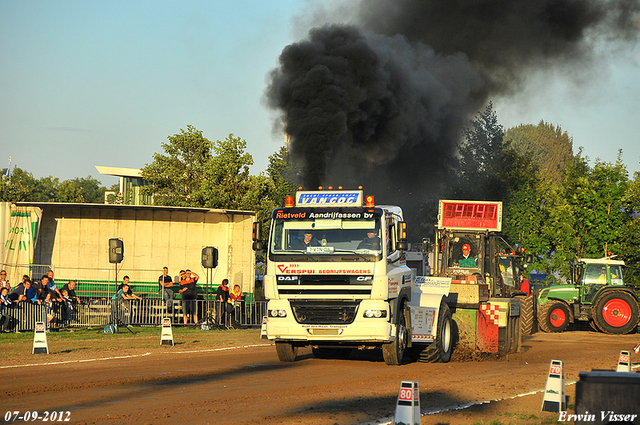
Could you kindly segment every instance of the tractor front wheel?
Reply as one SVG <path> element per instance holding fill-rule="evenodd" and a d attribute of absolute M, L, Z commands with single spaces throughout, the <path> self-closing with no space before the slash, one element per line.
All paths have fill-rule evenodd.
<path fill-rule="evenodd" d="M 538 319 L 538 324 L 541 330 L 545 332 L 563 332 L 569 324 L 570 320 L 570 312 L 567 305 L 558 301 L 551 301 L 539 308 Z"/>

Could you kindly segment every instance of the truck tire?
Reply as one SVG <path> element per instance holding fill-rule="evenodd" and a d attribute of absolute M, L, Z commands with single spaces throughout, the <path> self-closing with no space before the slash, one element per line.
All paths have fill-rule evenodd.
<path fill-rule="evenodd" d="M 639 316 L 638 302 L 629 294 L 621 291 L 608 291 L 599 297 L 595 304 L 595 309 L 594 320 L 598 328 L 605 333 L 612 334 L 627 334 L 637 327 Z"/>
<path fill-rule="evenodd" d="M 323 348 L 319 347 L 317 348 L 312 348 L 312 353 L 316 358 L 321 359 L 348 359 L 353 349 L 347 348 Z"/>
<path fill-rule="evenodd" d="M 563 332 L 567 327 L 570 321 L 570 311 L 565 303 L 557 301 L 551 301 L 539 308 L 538 317 L 538 324 L 541 330 L 545 332 Z"/>
<path fill-rule="evenodd" d="M 393 342 L 384 344 L 382 346 L 382 351 L 384 360 L 387 365 L 400 365 L 406 348 L 408 335 L 406 326 L 407 320 L 406 321 L 407 310 L 405 306 L 402 307 L 402 313 L 396 326 L 396 337 Z"/>
<path fill-rule="evenodd" d="M 432 363 L 441 362 L 449 362 L 451 358 L 453 343 L 451 313 L 448 305 L 442 300 L 439 311 L 437 335 L 433 343 L 426 346 L 414 344 L 412 356 L 422 362 Z"/>
<path fill-rule="evenodd" d="M 532 295 L 526 296 L 521 295 L 514 297 L 520 300 L 520 329 L 521 335 L 526 336 L 532 334 L 534 330 L 535 312 L 534 305 L 534 296 Z"/>
<path fill-rule="evenodd" d="M 282 342 L 275 342 L 278 357 L 281 362 L 294 362 L 296 358 L 298 350 L 298 347 L 293 345 L 292 343 Z"/>

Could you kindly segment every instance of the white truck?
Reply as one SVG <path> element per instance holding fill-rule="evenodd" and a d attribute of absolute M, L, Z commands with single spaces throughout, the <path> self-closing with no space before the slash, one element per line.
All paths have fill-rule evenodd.
<path fill-rule="evenodd" d="M 372 195 L 365 198 L 362 190 L 330 190 L 326 191 L 298 191 L 294 197 L 287 198 L 286 207 L 273 210 L 267 250 L 267 263 L 264 285 L 267 301 L 266 337 L 274 342 L 279 359 L 285 362 L 295 361 L 299 347 L 311 346 L 314 356 L 322 358 L 347 358 L 353 349 L 381 348 L 385 362 L 390 365 L 400 365 L 406 350 L 414 359 L 429 361 L 449 361 L 452 349 L 451 314 L 444 300 L 449 290 L 451 278 L 419 277 L 406 264 L 406 226 L 401 208 L 396 206 L 376 206 Z M 254 249 L 260 249 L 259 231 L 254 231 Z"/>

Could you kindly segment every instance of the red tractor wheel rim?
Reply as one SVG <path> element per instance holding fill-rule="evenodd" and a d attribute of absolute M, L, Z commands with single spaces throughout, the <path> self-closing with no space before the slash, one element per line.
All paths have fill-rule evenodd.
<path fill-rule="evenodd" d="M 602 311 L 603 318 L 608 325 L 615 327 L 621 327 L 627 324 L 631 318 L 631 307 L 627 302 L 621 299 L 612 299 L 605 304 Z"/>
<path fill-rule="evenodd" d="M 550 323 L 552 326 L 557 328 L 563 326 L 566 321 L 566 316 L 564 310 L 560 308 L 556 308 L 551 311 L 550 316 Z"/>

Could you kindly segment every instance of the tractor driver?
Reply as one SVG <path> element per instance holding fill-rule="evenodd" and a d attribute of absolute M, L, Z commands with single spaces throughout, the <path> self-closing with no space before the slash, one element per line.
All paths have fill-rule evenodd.
<path fill-rule="evenodd" d="M 461 246 L 462 253 L 462 257 L 458 260 L 458 264 L 460 267 L 473 268 L 477 267 L 476 260 L 471 254 L 471 248 L 469 244 L 466 243 Z"/>

